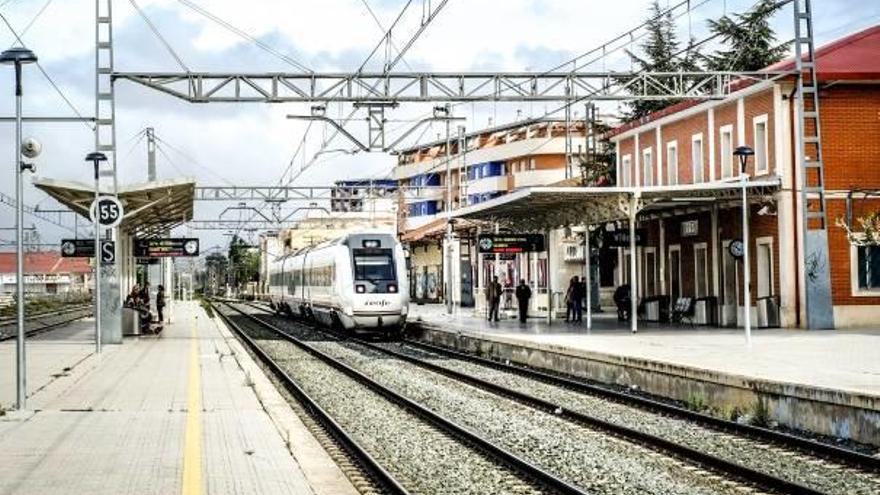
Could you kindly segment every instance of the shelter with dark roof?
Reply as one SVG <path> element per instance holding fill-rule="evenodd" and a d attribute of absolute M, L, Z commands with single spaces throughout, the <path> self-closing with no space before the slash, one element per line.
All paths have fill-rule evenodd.
<path fill-rule="evenodd" d="M 880 310 L 880 248 L 866 239 L 858 221 L 880 211 L 880 74 L 880 26 L 874 26 L 818 48 L 815 53 L 828 225 L 829 260 L 806 259 L 801 204 L 801 165 L 815 159 L 808 148 L 800 149 L 795 101 L 795 62 L 791 59 L 767 68 L 771 71 L 792 71 L 791 76 L 765 81 L 733 81 L 730 95 L 720 100 L 685 101 L 613 129 L 607 136 L 617 147 L 617 188 L 571 188 L 571 194 L 559 188 L 532 188 L 455 212 L 457 218 L 496 221 L 520 229 L 556 228 L 587 223 L 623 226 L 628 222 L 626 206 L 637 199 L 641 210 L 635 221 L 642 235 L 639 247 L 614 247 L 613 274 L 616 285 L 634 284 L 639 302 L 658 300 L 668 308 L 682 297 L 700 300 L 695 320 L 725 326 L 742 325 L 746 316 L 760 326 L 806 327 L 806 289 L 812 268 L 829 269 L 834 325 L 839 328 L 875 324 Z M 751 254 L 751 300 L 744 302 L 743 267 L 731 245 L 742 237 L 741 204 L 726 191 L 740 183 L 741 175 L 734 149 L 745 144 L 756 151 L 745 169 L 752 189 L 749 213 L 750 233 L 747 241 Z M 549 272 L 560 271 L 558 263 Z"/>

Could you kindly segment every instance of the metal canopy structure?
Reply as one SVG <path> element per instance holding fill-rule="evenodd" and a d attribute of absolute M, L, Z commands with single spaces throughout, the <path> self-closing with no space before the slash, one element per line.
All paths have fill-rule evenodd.
<path fill-rule="evenodd" d="M 588 98 L 593 100 L 649 99 L 664 100 L 672 98 L 691 99 L 718 99 L 729 95 L 735 81 L 766 81 L 794 75 L 795 71 L 720 72 L 485 72 L 439 73 L 213 73 L 171 72 L 113 72 L 113 81 L 126 80 L 168 94 L 192 103 L 227 102 L 256 102 L 267 103 L 290 102 L 346 102 L 367 104 L 413 102 L 473 102 L 484 101 L 535 102 L 570 101 Z"/>
<path fill-rule="evenodd" d="M 537 231 L 573 225 L 594 224 L 629 219 L 628 208 L 631 200 L 636 199 L 638 213 L 645 215 L 668 209 L 710 205 L 715 202 L 735 201 L 741 193 L 742 185 L 739 181 L 706 183 L 690 185 L 640 187 L 535 187 L 523 189 L 491 200 L 454 211 L 453 218 L 494 222 L 522 231 Z M 781 186 L 780 178 L 749 181 L 750 196 L 755 200 L 772 195 Z"/>
<path fill-rule="evenodd" d="M 119 228 L 130 235 L 138 237 L 149 237 L 158 235 L 186 222 L 192 218 L 195 181 L 191 179 L 174 179 L 122 186 L 118 187 L 117 194 L 125 209 L 125 216 Z M 35 186 L 75 212 L 89 219 L 89 207 L 94 198 L 94 187 L 83 183 L 42 178 L 35 178 L 33 182 Z M 101 191 L 112 195 L 114 193 L 108 188 Z"/>

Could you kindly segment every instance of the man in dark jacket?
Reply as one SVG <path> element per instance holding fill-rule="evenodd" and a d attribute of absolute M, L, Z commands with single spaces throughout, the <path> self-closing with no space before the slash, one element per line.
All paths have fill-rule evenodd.
<path fill-rule="evenodd" d="M 164 320 L 165 294 L 163 285 L 158 285 L 158 288 L 156 296 L 156 305 L 158 317 L 158 324 L 162 327 Z"/>
<path fill-rule="evenodd" d="M 527 318 L 529 304 L 529 300 L 531 296 L 531 289 L 525 282 L 525 280 L 521 279 L 515 293 L 518 303 L 519 319 L 521 323 L 525 323 Z"/>
<path fill-rule="evenodd" d="M 499 321 L 499 310 L 500 300 L 502 293 L 502 286 L 498 281 L 498 277 L 496 276 L 488 283 L 486 294 L 489 311 L 488 316 L 488 321 Z"/>

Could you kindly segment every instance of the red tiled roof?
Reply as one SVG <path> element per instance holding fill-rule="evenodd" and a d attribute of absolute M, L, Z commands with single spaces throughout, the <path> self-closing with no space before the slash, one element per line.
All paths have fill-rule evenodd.
<path fill-rule="evenodd" d="M 88 258 L 65 258 L 61 257 L 60 253 L 48 251 L 25 253 L 25 264 L 24 268 L 26 273 L 62 274 L 69 273 L 87 273 L 91 272 Z M 13 252 L 0 252 L 0 273 L 14 273 L 16 270 L 16 254 Z"/>
<path fill-rule="evenodd" d="M 880 81 L 880 24 L 849 35 L 818 48 L 815 52 L 817 76 L 820 81 L 856 80 Z M 666 116 L 674 114 L 704 102 L 704 100 L 685 100 L 612 129 L 604 135 L 607 139 L 650 123 Z M 794 57 L 771 65 L 763 70 L 779 72 L 794 69 Z M 738 87 L 731 87 L 731 91 L 738 91 L 754 84 L 754 80 L 740 80 L 732 83 Z"/>
<path fill-rule="evenodd" d="M 816 50 L 817 72 L 818 79 L 823 81 L 842 80 L 880 80 L 880 24 L 847 36 L 822 46 Z M 773 71 L 793 70 L 794 66 L 794 57 L 770 66 L 766 70 Z"/>

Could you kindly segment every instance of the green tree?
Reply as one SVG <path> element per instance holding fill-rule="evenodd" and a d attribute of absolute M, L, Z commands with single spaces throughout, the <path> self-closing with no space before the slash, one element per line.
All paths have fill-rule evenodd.
<path fill-rule="evenodd" d="M 235 235 L 230 243 L 228 254 L 231 267 L 231 273 L 232 279 L 230 283 L 235 286 L 240 287 L 251 281 L 257 281 L 259 277 L 260 256 L 258 250 L 243 239 Z"/>
<path fill-rule="evenodd" d="M 781 60 L 787 54 L 787 46 L 778 45 L 774 31 L 770 25 L 769 18 L 785 4 L 774 0 L 762 0 L 751 9 L 744 13 L 708 21 L 708 26 L 712 34 L 719 37 L 722 47 L 713 54 L 703 57 L 707 69 L 715 71 L 757 71 Z"/>
<path fill-rule="evenodd" d="M 627 50 L 628 54 L 640 71 L 651 72 L 689 72 L 699 70 L 699 53 L 695 46 L 693 39 L 689 40 L 686 48 L 682 49 L 675 31 L 675 24 L 671 11 L 661 9 L 658 0 L 654 0 L 649 9 L 649 16 L 646 22 L 647 38 L 640 46 L 641 56 Z M 637 99 L 629 102 L 628 120 L 637 119 L 675 103 L 677 99 Z M 660 90 L 651 85 L 637 85 L 631 89 L 633 94 L 660 94 Z M 664 85 L 672 82 L 658 78 L 659 82 Z"/>

